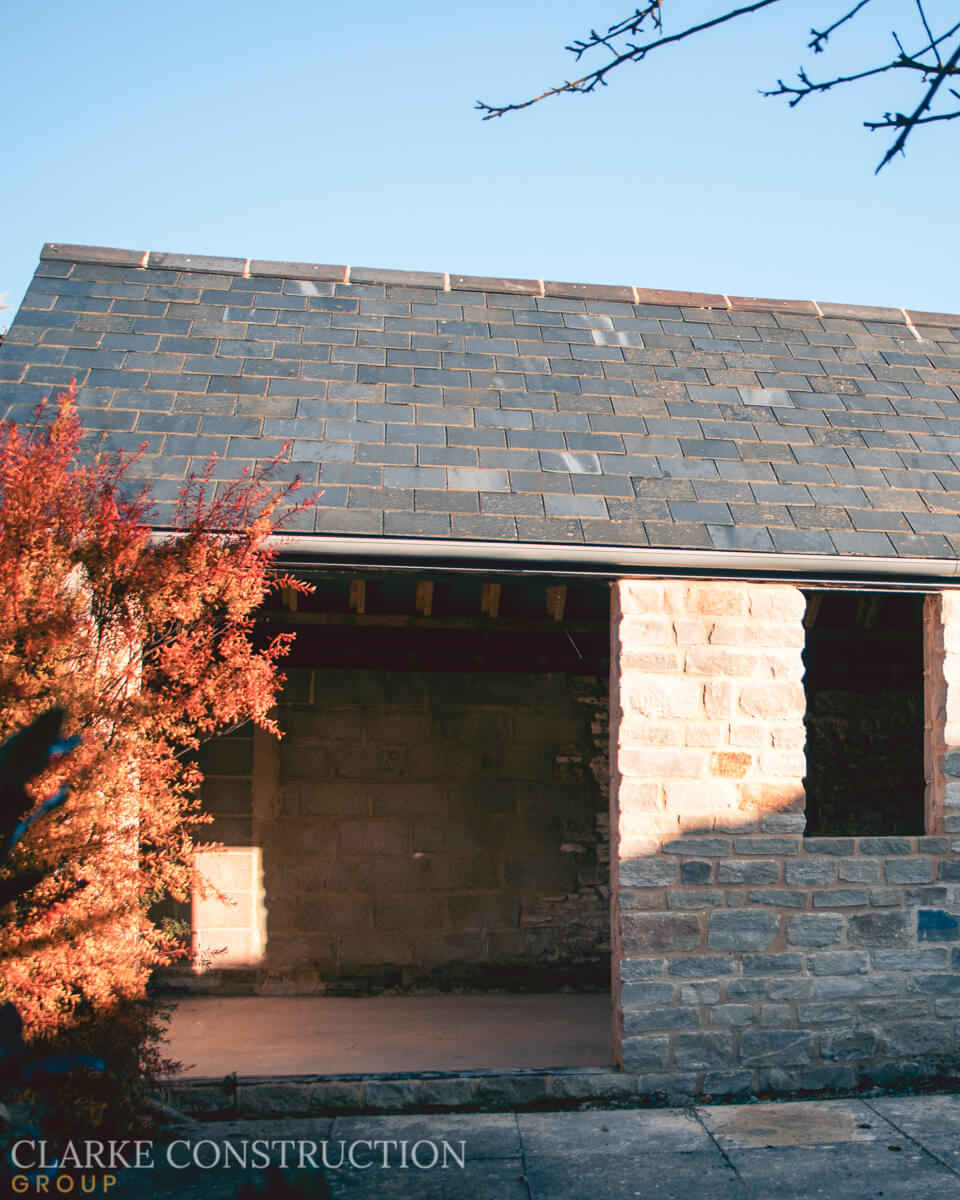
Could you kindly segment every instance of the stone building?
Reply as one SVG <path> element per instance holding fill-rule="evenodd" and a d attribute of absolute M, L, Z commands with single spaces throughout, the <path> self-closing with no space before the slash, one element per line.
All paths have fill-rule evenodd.
<path fill-rule="evenodd" d="M 205 867 L 236 905 L 194 904 L 194 930 L 220 986 L 240 992 L 354 994 L 382 990 L 612 988 L 615 1063 L 640 1089 L 705 1095 L 845 1088 L 951 1073 L 960 1057 L 960 537 L 960 317 L 881 308 L 49 245 L 0 353 L 2 415 L 26 418 L 41 394 L 77 378 L 83 421 L 97 447 L 148 448 L 136 467 L 152 487 L 161 528 L 186 475 L 216 451 L 220 479 L 292 443 L 290 470 L 324 489 L 320 502 L 280 544 L 281 561 L 316 584 L 312 597 L 278 597 L 262 624 L 299 633 L 281 709 L 283 742 L 242 731 L 207 748 L 205 798 L 224 848 Z"/>

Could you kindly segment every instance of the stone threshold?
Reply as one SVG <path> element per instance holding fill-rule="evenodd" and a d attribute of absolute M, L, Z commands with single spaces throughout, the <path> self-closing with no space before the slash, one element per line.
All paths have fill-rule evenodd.
<path fill-rule="evenodd" d="M 658 1102 L 637 1089 L 641 1077 L 607 1068 L 555 1068 L 551 1069 L 469 1070 L 442 1072 L 275 1076 L 236 1076 L 167 1081 L 162 1085 L 163 1101 L 193 1119 L 204 1121 L 256 1118 L 426 1112 L 519 1111 L 575 1107 L 585 1103 L 624 1107 Z"/>
<path fill-rule="evenodd" d="M 686 1093 L 682 1087 L 651 1090 L 649 1076 L 600 1067 L 499 1070 L 476 1070 L 322 1075 L 201 1077 L 163 1082 L 159 1089 L 163 1104 L 195 1122 L 213 1121 L 417 1113 L 522 1112 L 593 1108 L 616 1109 L 747 1103 L 769 1100 L 791 1101 L 873 1097 L 915 1094 L 955 1094 L 960 1092 L 960 1078 L 938 1072 L 849 1087 L 753 1092 L 742 1087 L 711 1095 Z"/>

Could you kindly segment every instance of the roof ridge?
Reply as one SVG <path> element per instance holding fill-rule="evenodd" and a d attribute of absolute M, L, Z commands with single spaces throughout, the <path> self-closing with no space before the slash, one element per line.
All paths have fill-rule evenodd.
<path fill-rule="evenodd" d="M 41 260 L 81 262 L 143 268 L 220 273 L 248 277 L 276 277 L 330 282 L 377 283 L 436 288 L 443 291 L 480 291 L 506 294 L 616 301 L 632 304 L 663 305 L 742 312 L 758 311 L 807 315 L 820 318 L 846 318 L 906 325 L 960 326 L 960 315 L 887 307 L 804 300 L 751 297 L 640 287 L 636 285 L 606 285 L 388 269 L 146 251 L 47 242 L 40 253 Z"/>

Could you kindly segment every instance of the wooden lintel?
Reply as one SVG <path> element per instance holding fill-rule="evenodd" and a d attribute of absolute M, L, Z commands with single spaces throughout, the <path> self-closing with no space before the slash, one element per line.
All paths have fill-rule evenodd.
<path fill-rule="evenodd" d="M 483 583 L 481 594 L 481 611 L 484 616 L 494 618 L 498 617 L 501 595 L 501 585 L 497 583 Z"/>
<path fill-rule="evenodd" d="M 433 581 L 424 580 L 419 582 L 416 589 L 416 607 L 418 612 L 424 616 L 428 616 L 432 615 L 434 586 Z"/>
<path fill-rule="evenodd" d="M 547 586 L 546 601 L 546 607 L 547 615 L 558 621 L 563 619 L 568 587 L 564 585 Z"/>
<path fill-rule="evenodd" d="M 357 614 L 363 614 L 366 610 L 366 581 L 362 579 L 354 579 L 350 581 L 349 590 L 349 603 L 351 611 Z"/>
<path fill-rule="evenodd" d="M 815 592 L 808 595 L 806 608 L 803 620 L 804 628 L 809 629 L 814 627 L 822 602 L 822 593 Z"/>

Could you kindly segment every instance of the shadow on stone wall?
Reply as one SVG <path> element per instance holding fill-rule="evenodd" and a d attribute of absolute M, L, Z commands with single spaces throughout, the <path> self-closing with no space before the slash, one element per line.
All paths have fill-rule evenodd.
<path fill-rule="evenodd" d="M 691 832 L 664 844 L 662 853 L 619 864 L 619 999 L 622 1015 L 622 1066 L 641 1075 L 640 1091 L 718 1096 L 900 1086 L 932 1076 L 952 1075 L 960 1064 L 956 1019 L 960 1014 L 960 866 L 945 837 L 802 838 L 802 815 L 768 816 L 761 824 Z"/>

